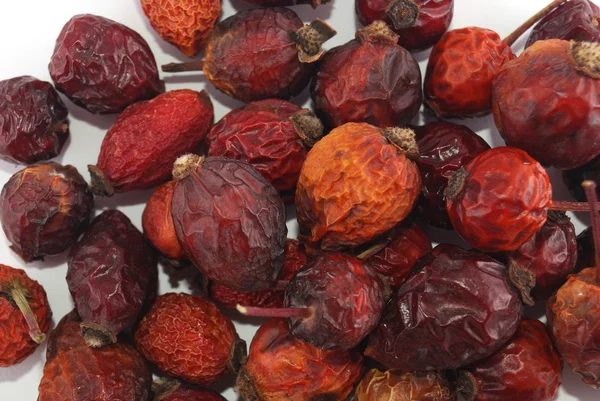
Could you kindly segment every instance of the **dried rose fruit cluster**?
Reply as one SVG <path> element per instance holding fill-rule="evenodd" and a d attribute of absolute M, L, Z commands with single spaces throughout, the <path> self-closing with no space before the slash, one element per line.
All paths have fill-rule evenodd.
<path fill-rule="evenodd" d="M 563 362 L 591 386 L 600 388 L 600 216 L 596 181 L 600 179 L 600 27 L 600 9 L 589 0 L 554 0 L 504 39 L 489 29 L 474 27 L 449 30 L 454 10 L 453 0 L 355 0 L 359 28 L 354 39 L 327 51 L 321 46 L 337 32 L 320 18 L 306 25 L 290 6 L 301 4 L 324 7 L 343 0 L 243 0 L 257 6 L 220 20 L 221 0 L 139 0 L 153 30 L 189 58 L 203 52 L 203 60 L 162 65 L 163 73 L 199 71 L 221 92 L 247 104 L 226 114 L 216 123 L 212 100 L 206 91 L 166 89 L 150 46 L 137 32 L 113 20 L 90 14 L 71 17 L 60 33 L 48 67 L 54 85 L 26 75 L 0 81 L 0 158 L 27 165 L 7 180 L 0 195 L 0 223 L 12 250 L 26 263 L 67 252 L 67 286 L 75 306 L 50 333 L 52 314 L 45 289 L 22 270 L 0 264 L 0 368 L 11 367 L 28 358 L 48 338 L 45 364 L 38 401 L 164 401 L 225 400 L 210 387 L 235 374 L 235 389 L 245 401 L 343 401 L 352 395 L 356 401 L 555 400 L 561 383 Z M 90 185 L 73 166 L 47 161 L 60 154 L 69 136 L 68 108 L 81 107 L 92 113 L 119 114 L 104 138 L 96 163 L 89 165 Z M 94 215 L 94 198 L 154 188 L 141 217 L 142 233 L 124 213 L 113 208 Z M 492 148 L 469 127 L 442 120 L 451 117 L 470 118 L 490 114 L 507 146 Z M 159 262 L 196 284 L 194 294 L 159 291 Z M 558 167 L 577 202 L 552 200 L 552 184 L 545 166 Z M 265 317 L 248 349 L 231 316 Z M 431 244 L 431 227 L 452 230 L 469 248 L 452 244 Z M 578 236 L 567 212 L 591 212 L 591 228 Z M 528 318 L 525 306 L 546 302 L 547 324 Z M 424 78 L 411 51 L 432 48 Z M 535 24 L 524 52 L 514 54 L 511 45 Z M 295 208 L 299 238 L 287 238 L 290 206 Z M 291 102 L 308 87 L 315 111 Z M 439 120 L 420 126 L 410 125 L 422 108 Z M 153 383 L 151 366 L 164 377 Z"/>

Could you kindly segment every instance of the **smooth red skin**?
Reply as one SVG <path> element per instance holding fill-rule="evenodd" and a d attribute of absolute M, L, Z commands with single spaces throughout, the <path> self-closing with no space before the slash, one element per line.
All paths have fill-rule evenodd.
<path fill-rule="evenodd" d="M 65 94 L 71 101 L 93 113 L 117 113 L 134 103 L 154 97 L 163 91 L 163 84 L 159 78 L 157 65 L 153 53 L 145 40 L 135 31 L 115 21 L 97 15 L 84 14 L 75 16 L 68 21 L 60 33 L 48 68 L 57 90 Z"/>
<path fill-rule="evenodd" d="M 267 7 L 284 6 L 289 6 L 299 4 L 311 4 L 315 8 L 320 5 L 328 3 L 333 0 L 241 0 L 247 3 L 254 4 Z"/>
<path fill-rule="evenodd" d="M 503 401 L 510 400 L 545 401 L 552 401 L 556 399 L 561 382 L 562 366 L 562 360 L 555 348 L 544 324 L 540 321 L 527 319 L 522 321 L 516 334 L 505 347 L 492 356 L 467 368 L 474 377 L 478 387 L 478 392 L 475 401 Z"/>
<path fill-rule="evenodd" d="M 492 109 L 492 83 L 504 65 L 516 57 L 509 46 L 503 42 L 497 33 L 487 29 L 475 27 L 469 27 L 446 32 L 433 48 L 428 62 L 424 84 L 425 102 L 439 118 L 459 117 L 464 118 L 481 116 L 490 113 Z"/>
<path fill-rule="evenodd" d="M 209 80 L 221 91 L 246 103 L 263 99 L 274 98 L 288 99 L 297 95 L 307 86 L 314 72 L 314 63 L 301 63 L 298 58 L 296 44 L 291 41 L 289 34 L 304 26 L 303 22 L 293 10 L 277 7 L 275 8 L 259 8 L 240 12 L 222 21 L 216 25 L 206 47 L 203 71 Z"/>
<path fill-rule="evenodd" d="M 453 229 L 446 208 L 446 200 L 444 194 L 448 181 L 457 169 L 465 165 L 478 155 L 491 148 L 480 136 L 467 127 L 447 122 L 433 122 L 428 124 L 414 128 L 420 155 L 416 160 L 421 176 L 422 185 L 420 198 L 417 204 L 417 210 L 420 216 L 426 220 L 430 225 L 446 229 Z"/>
<path fill-rule="evenodd" d="M 502 347 L 514 334 L 518 328 L 522 312 L 522 305 L 517 291 L 508 280 L 506 267 L 488 256 L 463 249 L 457 246 L 444 244 L 436 247 L 430 255 L 423 258 L 420 267 L 403 285 L 388 304 L 376 329 L 371 333 L 365 354 L 390 369 L 400 369 L 405 371 L 442 370 L 461 367 L 486 358 Z"/>
<path fill-rule="evenodd" d="M 132 345 L 125 342 L 120 342 L 97 349 L 88 348 L 81 334 L 80 321 L 76 313 L 70 313 L 63 318 L 49 336 L 47 358 L 42 379 L 39 386 L 39 401 L 143 401 L 150 400 L 150 389 L 152 382 L 152 374 L 145 361 Z"/>
<path fill-rule="evenodd" d="M 381 128 L 406 125 L 418 112 L 422 103 L 421 74 L 418 64 L 409 52 L 396 44 L 396 37 L 385 39 L 366 37 L 358 32 L 357 38 L 328 51 L 319 62 L 318 70 L 311 84 L 311 94 L 316 113 L 327 128 L 334 128 L 349 122 L 365 122 Z"/>
<path fill-rule="evenodd" d="M 84 322 L 95 323 L 104 327 L 116 335 L 134 325 L 147 299 L 154 296 L 156 292 L 157 262 L 155 254 L 143 236 L 124 214 L 116 210 L 107 210 L 95 218 L 78 242 L 72 248 L 68 257 L 67 283 L 79 314 Z"/>
<path fill-rule="evenodd" d="M 588 180 L 596 182 L 600 182 L 600 157 L 597 157 L 589 162 L 577 168 L 569 170 L 564 170 L 562 175 L 563 181 L 568 188 L 570 193 L 577 201 L 586 202 L 587 200 L 584 189 L 581 185 L 583 181 Z M 598 195 L 600 192 L 600 188 L 595 191 Z"/>
<path fill-rule="evenodd" d="M 577 256 L 578 254 L 577 263 L 577 272 L 587 267 L 595 265 L 595 249 L 593 241 L 593 234 L 591 228 L 588 228 L 583 231 L 577 236 Z"/>
<path fill-rule="evenodd" d="M 215 383 L 229 373 L 228 363 L 230 351 L 235 341 L 239 339 L 234 326 L 230 319 L 220 312 L 215 305 L 208 301 L 204 297 L 185 294 L 168 293 L 158 296 L 153 306 L 137 327 L 134 336 L 137 348 L 149 361 L 153 363 L 164 373 L 194 384 L 207 385 Z"/>
<path fill-rule="evenodd" d="M 107 133 L 103 141 L 97 165 L 111 181 L 116 192 L 124 192 L 155 187 L 171 179 L 173 166 L 176 159 L 184 154 L 196 152 L 214 121 L 214 112 L 211 100 L 206 91 L 198 92 L 185 89 L 167 92 L 149 101 L 137 103 L 127 108 L 119 117 Z"/>
<path fill-rule="evenodd" d="M 472 246 L 479 251 L 489 253 L 515 250 L 529 240 L 546 222 L 548 208 L 551 204 L 552 189 L 549 177 L 543 167 L 524 151 L 515 148 L 497 147 L 482 153 L 465 166 L 466 173 L 464 186 L 454 199 L 447 198 L 447 210 L 454 229 Z"/>
<path fill-rule="evenodd" d="M 4 287 L 18 281 L 28 293 L 27 301 L 42 332 L 46 334 L 49 330 L 52 314 L 44 288 L 37 282 L 28 277 L 25 271 L 0 264 L 0 367 L 10 367 L 21 362 L 34 352 L 39 345 L 30 337 L 29 328 L 21 311 L 15 304 L 11 303 L 3 291 Z"/>
<path fill-rule="evenodd" d="M 433 46 L 447 30 L 453 18 L 454 0 L 414 0 L 414 2 L 419 8 L 419 13 L 414 25 L 410 27 L 401 29 L 396 29 L 391 20 L 386 14 L 387 9 L 397 0 L 355 0 L 355 7 L 358 18 L 362 25 L 368 25 L 377 20 L 381 20 L 387 23 L 399 36 L 398 44 L 408 50 L 422 50 Z"/>
<path fill-rule="evenodd" d="M 284 299 L 285 289 L 269 289 L 261 291 L 248 293 L 242 293 L 232 290 L 227 287 L 211 281 L 208 288 L 210 298 L 222 306 L 230 308 L 234 308 L 238 305 L 269 308 L 282 308 L 284 305 Z M 290 281 L 299 270 L 309 261 L 303 246 L 298 240 L 286 238 L 285 257 L 281 274 L 278 280 Z"/>
<path fill-rule="evenodd" d="M 204 389 L 197 389 L 179 388 L 164 398 L 161 398 L 160 401 L 228 401 L 223 397 L 212 390 Z"/>
<path fill-rule="evenodd" d="M 600 102 L 594 94 L 600 91 L 600 79 L 594 79 L 575 69 L 575 63 L 570 53 L 570 42 L 558 40 L 539 41 L 521 54 L 518 59 L 506 64 L 494 82 L 493 99 L 494 121 L 501 135 L 508 145 L 525 150 L 542 165 L 549 165 L 562 169 L 571 169 L 585 164 L 600 154 L 600 138 L 596 135 L 600 128 Z"/>
<path fill-rule="evenodd" d="M 249 163 L 218 157 L 209 157 L 187 177 L 176 183 L 172 203 L 172 214 L 177 235 L 188 257 L 207 278 L 239 292 L 255 292 L 273 287 L 280 274 L 284 259 L 284 251 L 287 234 L 285 207 L 275 188 L 270 184 Z"/>
<path fill-rule="evenodd" d="M 177 260 L 182 259 L 185 255 L 182 247 L 177 237 L 171 212 L 171 204 L 176 181 L 172 180 L 158 187 L 149 199 L 142 214 L 142 223 L 144 234 L 159 252 L 168 258 Z"/>
<path fill-rule="evenodd" d="M 323 350 L 298 339 L 290 333 L 286 319 L 272 319 L 260 327 L 254 337 L 251 344 L 247 363 L 242 368 L 241 375 L 245 374 L 251 377 L 256 391 L 262 401 L 309 401 L 320 400 L 343 401 L 352 392 L 354 383 L 358 381 L 362 373 L 362 355 L 356 351 L 347 351 Z"/>
<path fill-rule="evenodd" d="M 16 163 L 29 164 L 53 158 L 60 154 L 69 135 L 68 131 L 64 132 L 56 131 L 53 125 L 68 124 L 68 111 L 61 99 L 50 83 L 42 81 L 30 76 L 19 76 L 11 79 L 0 81 L 0 158 Z"/>
<path fill-rule="evenodd" d="M 209 132 L 206 138 L 207 156 L 221 156 L 233 159 L 243 160 L 251 164 L 283 195 L 287 195 L 289 203 L 293 202 L 295 190 L 301 168 L 306 158 L 307 150 L 296 129 L 295 124 L 288 118 L 302 109 L 292 103 L 278 99 L 269 99 L 250 103 L 244 107 L 232 111 L 225 115 Z"/>
<path fill-rule="evenodd" d="M 2 227 L 12 249 L 26 262 L 37 260 L 43 260 L 45 256 L 57 254 L 69 248 L 77 239 L 81 231 L 87 226 L 94 203 L 93 196 L 85 181 L 73 166 L 63 166 L 51 161 L 30 166 L 14 174 L 4 186 L 0 195 L 0 212 Z"/>
<path fill-rule="evenodd" d="M 591 42 L 600 42 L 600 8 L 588 0 L 570 0 L 557 7 L 554 11 L 538 22 L 538 23 L 533 29 L 526 45 L 527 48 L 539 40 L 558 39 Z"/>

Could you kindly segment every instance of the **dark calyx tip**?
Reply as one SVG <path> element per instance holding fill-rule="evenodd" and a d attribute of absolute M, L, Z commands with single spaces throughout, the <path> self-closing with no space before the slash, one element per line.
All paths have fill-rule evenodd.
<path fill-rule="evenodd" d="M 229 354 L 228 367 L 230 371 L 235 374 L 239 372 L 241 367 L 247 362 L 247 345 L 244 340 L 238 339 L 233 344 L 230 350 Z"/>
<path fill-rule="evenodd" d="M 451 176 L 449 180 L 448 185 L 444 192 L 444 197 L 452 200 L 456 198 L 463 190 L 466 179 L 467 174 L 465 168 L 461 167 Z"/>
<path fill-rule="evenodd" d="M 417 159 L 419 157 L 419 153 L 418 146 L 416 140 L 416 134 L 412 129 L 408 128 L 389 127 L 384 129 L 384 135 L 389 142 L 395 145 L 399 148 L 405 153 L 407 157 L 413 160 Z"/>
<path fill-rule="evenodd" d="M 175 380 L 168 378 L 159 378 L 153 382 L 151 389 L 152 391 L 152 401 L 161 401 L 166 398 L 167 398 L 174 392 L 180 388 L 181 383 Z"/>
<path fill-rule="evenodd" d="M 166 64 L 161 66 L 162 72 L 168 72 L 175 73 L 179 72 L 198 71 L 202 71 L 204 62 L 202 61 L 191 61 L 193 62 L 177 63 L 172 63 Z"/>
<path fill-rule="evenodd" d="M 290 38 L 296 45 L 300 62 L 305 63 L 312 63 L 318 61 L 325 51 L 322 47 L 323 44 L 337 34 L 335 30 L 323 20 L 318 19 L 304 26 L 293 32 L 290 32 Z"/>
<path fill-rule="evenodd" d="M 414 26 L 420 13 L 419 6 L 412 0 L 396 0 L 390 4 L 386 12 L 386 14 L 393 24 L 395 29 L 402 29 Z"/>
<path fill-rule="evenodd" d="M 567 223 L 571 221 L 567 214 L 564 211 L 548 210 L 547 215 L 547 220 L 554 223 L 558 224 L 563 223 Z"/>
<path fill-rule="evenodd" d="M 576 70 L 594 79 L 600 79 L 600 43 L 584 42 L 579 42 L 571 41 L 570 46 L 571 55 L 574 61 L 574 65 Z"/>
<path fill-rule="evenodd" d="M 356 32 L 356 38 L 363 42 L 380 42 L 393 44 L 397 44 L 399 37 L 385 22 L 381 21 L 374 21 L 373 23 L 367 26 L 360 29 Z"/>
<path fill-rule="evenodd" d="M 92 165 L 88 165 L 88 170 L 90 174 L 91 178 L 91 183 L 90 188 L 93 193 L 98 196 L 102 196 L 109 197 L 113 196 L 115 192 L 114 187 L 112 182 L 99 167 Z"/>
<path fill-rule="evenodd" d="M 198 167 L 204 162 L 204 157 L 199 156 L 194 154 L 188 154 L 178 157 L 174 164 L 172 174 L 175 180 L 179 181 L 185 178 L 191 174 Z"/>
<path fill-rule="evenodd" d="M 536 286 L 536 278 L 535 274 L 525 267 L 513 262 L 509 262 L 509 276 L 510 280 L 516 288 L 520 291 L 521 297 L 523 303 L 529 306 L 535 305 L 535 301 L 530 294 L 532 289 Z"/>
<path fill-rule="evenodd" d="M 317 116 L 309 109 L 303 109 L 291 115 L 290 119 L 294 124 L 298 135 L 307 147 L 311 147 L 324 135 L 324 126 Z"/>
<path fill-rule="evenodd" d="M 234 389 L 235 392 L 239 394 L 244 401 L 260 401 L 260 398 L 257 392 L 252 378 L 246 371 L 242 369 L 237 377 L 236 383 Z"/>
<path fill-rule="evenodd" d="M 477 382 L 474 376 L 469 372 L 465 370 L 461 370 L 458 374 L 458 379 L 456 384 L 457 388 L 457 392 L 461 394 L 466 401 L 474 401 L 478 393 L 478 387 Z"/>
<path fill-rule="evenodd" d="M 89 322 L 82 322 L 80 325 L 81 329 L 81 333 L 87 345 L 91 348 L 100 348 L 104 346 L 116 343 L 117 341 L 116 335 L 109 329 L 101 325 L 95 323 Z"/>

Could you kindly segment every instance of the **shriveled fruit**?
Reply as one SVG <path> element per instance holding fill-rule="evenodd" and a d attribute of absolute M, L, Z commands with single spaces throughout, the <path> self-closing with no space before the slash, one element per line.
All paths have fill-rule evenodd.
<path fill-rule="evenodd" d="M 376 369 L 371 369 L 364 377 L 356 389 L 355 396 L 356 401 L 455 401 L 455 393 L 452 389 L 450 384 L 443 374 L 432 372 L 403 372 L 396 370 L 390 370 L 383 372 Z"/>
<path fill-rule="evenodd" d="M 237 379 L 236 390 L 245 401 L 259 400 L 264 401 L 307 401 L 320 400 L 343 401 L 352 391 L 355 382 L 360 378 L 362 367 L 362 355 L 356 351 L 331 351 L 322 350 L 296 338 L 289 331 L 286 319 L 273 319 L 261 326 L 252 341 L 247 363 L 243 366 Z"/>
<path fill-rule="evenodd" d="M 164 373 L 191 383 L 206 385 L 215 383 L 229 373 L 237 373 L 246 355 L 246 343 L 239 339 L 232 321 L 221 313 L 216 306 L 203 297 L 184 294 L 169 293 L 158 296 L 153 306 L 137 327 L 134 336 L 138 350 Z"/>
<path fill-rule="evenodd" d="M 52 314 L 45 291 L 41 285 L 27 276 L 23 270 L 0 264 L 0 367 L 8 367 L 19 363 L 32 354 L 45 339 L 50 326 Z"/>
<path fill-rule="evenodd" d="M 67 249 L 75 242 L 81 231 L 88 223 L 94 202 L 92 194 L 84 180 L 74 167 L 69 165 L 65 166 L 52 162 L 34 164 L 14 174 L 3 187 L 0 197 L 0 204 L 2 227 L 12 249 L 26 262 L 42 259 L 46 256 L 57 254 Z"/>
<path fill-rule="evenodd" d="M 241 0 L 247 3 L 259 5 L 264 6 L 269 6 L 273 7 L 278 6 L 289 6 L 299 4 L 312 4 L 313 8 L 316 8 L 317 6 L 331 2 L 333 0 Z"/>
<path fill-rule="evenodd" d="M 57 90 L 65 94 L 71 101 L 93 113 L 117 113 L 136 102 L 154 97 L 163 91 L 163 85 L 159 78 L 157 65 L 153 53 L 145 40 L 135 31 L 115 21 L 97 15 L 83 14 L 74 16 L 66 23 L 57 39 L 55 48 L 48 69 Z"/>
<path fill-rule="evenodd" d="M 89 167 L 92 180 L 92 190 L 98 195 L 111 196 L 116 192 L 124 192 L 139 189 L 147 189 L 161 184 L 170 179 L 174 161 L 183 154 L 196 151 L 214 121 L 213 105 L 206 91 L 198 92 L 185 89 L 170 91 L 146 102 L 140 102 L 127 108 L 119 117 L 104 138 L 97 164 Z"/>
<path fill-rule="evenodd" d="M 583 231 L 577 236 L 577 249 L 578 247 L 577 256 L 578 254 L 577 263 L 577 272 L 587 267 L 595 265 L 595 251 L 592 228 L 588 228 Z"/>
<path fill-rule="evenodd" d="M 581 185 L 585 180 L 590 180 L 596 182 L 600 182 L 600 157 L 596 157 L 589 162 L 577 168 L 563 171 L 563 180 L 572 196 L 578 201 L 583 202 L 587 201 L 584 190 Z"/>
<path fill-rule="evenodd" d="M 211 390 L 200 388 L 190 388 L 182 386 L 180 383 L 173 381 L 165 380 L 165 383 L 159 381 L 154 383 L 152 388 L 153 390 L 154 397 L 152 401 L 227 401 L 224 397 Z"/>

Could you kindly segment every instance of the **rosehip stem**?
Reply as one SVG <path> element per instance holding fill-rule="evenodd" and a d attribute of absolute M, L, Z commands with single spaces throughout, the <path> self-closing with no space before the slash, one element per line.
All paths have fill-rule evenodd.
<path fill-rule="evenodd" d="M 597 186 L 595 182 L 587 180 L 582 183 L 582 187 L 584 188 L 588 202 L 591 208 L 591 217 L 593 238 L 595 259 L 595 265 L 597 273 L 596 283 L 600 285 L 600 220 L 599 209 L 597 199 L 596 188 Z"/>
<path fill-rule="evenodd" d="M 556 201 L 552 201 L 548 209 L 550 210 L 561 211 L 568 212 L 566 211 L 577 212 L 589 212 L 592 210 L 589 203 L 583 202 L 572 202 Z"/>
<path fill-rule="evenodd" d="M 383 249 L 388 245 L 388 241 L 383 241 L 385 242 L 378 243 L 372 246 L 357 256 L 358 259 L 364 260 L 368 260 Z"/>
<path fill-rule="evenodd" d="M 162 72 L 177 72 L 198 71 L 202 71 L 204 62 L 202 61 L 192 61 L 194 62 L 176 63 L 171 63 L 161 66 Z"/>
<path fill-rule="evenodd" d="M 520 37 L 536 23 L 541 19 L 545 17 L 553 11 L 557 7 L 563 3 L 564 3 L 568 0 L 554 0 L 548 5 L 533 16 L 520 26 L 513 32 L 503 40 L 507 45 L 512 46 L 516 40 Z"/>
<path fill-rule="evenodd" d="M 14 302 L 22 313 L 29 328 L 29 335 L 38 345 L 45 341 L 46 336 L 41 330 L 33 312 L 27 300 L 27 290 L 21 285 L 20 281 L 16 280 L 9 284 L 4 290 Z"/>
<path fill-rule="evenodd" d="M 282 318 L 305 317 L 309 317 L 311 313 L 309 308 L 263 308 L 257 307 L 243 306 L 238 304 L 236 308 L 240 313 L 246 316 L 259 317 Z"/>

